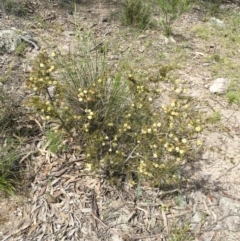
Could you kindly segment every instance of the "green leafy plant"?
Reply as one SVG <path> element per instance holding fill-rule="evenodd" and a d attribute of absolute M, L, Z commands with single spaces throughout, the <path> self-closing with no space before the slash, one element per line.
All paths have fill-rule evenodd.
<path fill-rule="evenodd" d="M 16 53 L 19 55 L 22 55 L 26 48 L 26 43 L 25 42 L 21 42 L 17 47 L 16 49 Z"/>
<path fill-rule="evenodd" d="M 151 7 L 150 3 L 143 0 L 124 0 L 123 5 L 123 7 L 121 15 L 121 19 L 124 25 L 129 26 L 134 26 L 141 29 L 144 29 L 148 27 L 150 23 L 151 17 Z"/>
<path fill-rule="evenodd" d="M 171 234 L 169 238 L 170 241 L 188 241 L 195 240 L 195 239 L 192 233 L 191 232 L 190 226 L 187 224 L 178 224 L 180 225 L 176 225 L 171 232 Z"/>
<path fill-rule="evenodd" d="M 0 190 L 9 194 L 13 194 L 14 190 L 15 192 L 14 184 L 16 180 L 16 175 L 18 171 L 15 170 L 15 166 L 17 161 L 19 157 L 16 152 L 14 148 L 15 148 L 17 144 L 16 143 L 13 139 L 7 138 L 6 138 L 5 142 L 1 148 L 0 149 Z"/>
<path fill-rule="evenodd" d="M 211 115 L 207 117 L 206 121 L 207 121 L 212 124 L 216 124 L 217 122 L 221 120 L 221 113 L 218 111 L 214 111 Z"/>
<path fill-rule="evenodd" d="M 173 33 L 172 29 L 172 25 L 175 20 L 183 13 L 189 8 L 189 0 L 156 0 L 159 7 L 163 15 L 163 18 L 161 18 L 161 23 L 164 29 L 166 35 L 169 36 Z"/>
<path fill-rule="evenodd" d="M 220 7 L 222 1 L 220 0 L 210 0 L 212 1 L 207 0 L 206 1 L 202 1 L 201 4 L 207 11 L 207 15 L 212 16 L 218 16 L 220 15 L 222 11 Z M 197 2 L 198 4 L 200 3 L 198 2 Z"/>
<path fill-rule="evenodd" d="M 205 40 L 210 38 L 210 30 L 207 28 L 209 27 L 198 25 L 194 27 L 193 30 L 196 34 L 198 38 L 199 36 L 201 39 L 205 39 Z"/>
<path fill-rule="evenodd" d="M 240 101 L 240 92 L 238 91 L 228 91 L 226 95 L 227 98 L 230 103 L 239 103 Z"/>
<path fill-rule="evenodd" d="M 21 17 L 26 16 L 28 13 L 28 9 L 27 7 L 29 3 L 27 0 L 2 0 L 2 7 L 5 12 Z"/>
<path fill-rule="evenodd" d="M 38 116 L 50 123 L 57 125 L 60 130 L 64 130 L 83 146 L 87 162 L 87 167 L 91 170 L 103 170 L 114 184 L 119 184 L 119 177 L 126 175 L 131 176 L 131 185 L 144 181 L 149 181 L 153 186 L 178 184 L 181 179 L 180 166 L 197 155 L 200 142 L 196 140 L 198 134 L 202 129 L 203 125 L 199 113 L 194 109 L 195 104 L 192 99 L 184 95 L 184 91 L 177 83 L 172 82 L 173 87 L 169 102 L 161 105 L 157 104 L 162 94 L 162 89 L 156 86 L 150 88 L 140 77 L 135 77 L 131 74 L 127 75 L 116 73 L 112 75 L 100 57 L 89 57 L 87 52 L 84 57 L 80 54 L 70 54 L 63 56 L 53 53 L 51 57 L 46 52 L 42 52 L 35 61 L 33 70 L 26 83 L 28 87 L 34 94 L 26 104 L 34 110 Z"/>
<path fill-rule="evenodd" d="M 48 148 L 50 151 L 50 152 L 54 153 L 58 153 L 65 150 L 66 148 L 67 147 L 63 144 L 64 140 L 64 137 L 62 133 L 55 133 L 54 131 L 50 130 L 48 130 L 46 134 L 48 144 Z"/>
<path fill-rule="evenodd" d="M 21 134 L 24 134 L 21 129 L 18 129 L 19 125 L 17 122 L 21 116 L 19 108 L 19 102 L 17 105 L 15 100 L 11 97 L 9 93 L 7 92 L 0 86 L 0 127 L 1 125 L 0 134 L 0 190 L 8 194 L 12 194 L 15 190 L 15 184 L 22 180 L 21 177 L 22 166 L 19 162 L 20 158 L 21 138 Z"/>
<path fill-rule="evenodd" d="M 14 176 L 15 174 L 13 170 L 15 165 L 18 158 L 16 147 L 17 145 L 15 141 L 11 138 L 11 134 L 9 132 L 13 116 L 12 114 L 11 101 L 9 97 L 1 87 L 0 89 L 0 124 L 1 128 L 0 133 L 0 190 L 9 194 L 12 194 L 15 189 L 13 184 L 14 182 Z"/>

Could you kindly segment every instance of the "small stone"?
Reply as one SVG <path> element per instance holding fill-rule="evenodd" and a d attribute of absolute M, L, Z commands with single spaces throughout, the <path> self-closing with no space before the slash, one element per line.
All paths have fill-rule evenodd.
<path fill-rule="evenodd" d="M 21 43 L 21 39 L 20 35 L 17 31 L 13 30 L 1 30 L 0 33 L 0 52 L 3 53 L 11 53 L 15 51 L 20 43 Z"/>
<path fill-rule="evenodd" d="M 74 33 L 76 32 L 67 30 L 63 32 L 63 35 L 68 36 L 74 36 L 76 34 Z"/>
<path fill-rule="evenodd" d="M 178 206 L 183 207 L 185 208 L 187 205 L 187 200 L 186 195 L 178 195 L 177 197 L 176 195 L 175 201 Z"/>
<path fill-rule="evenodd" d="M 109 22 L 109 18 L 107 16 L 103 16 L 101 20 L 103 22 Z"/>
<path fill-rule="evenodd" d="M 110 58 L 112 60 L 119 60 L 119 56 L 115 55 L 111 55 Z"/>
<path fill-rule="evenodd" d="M 144 39 L 148 36 L 146 35 L 141 35 L 137 38 L 140 39 Z"/>
<path fill-rule="evenodd" d="M 30 73 L 32 70 L 33 69 L 32 66 L 28 65 L 27 64 L 24 68 L 24 72 L 26 73 Z"/>
<path fill-rule="evenodd" d="M 231 198 L 224 197 L 220 200 L 219 205 L 220 206 L 222 210 L 224 215 L 226 215 L 231 212 L 236 213 L 238 213 L 238 211 L 240 208 L 240 203 L 231 199 Z"/>
<path fill-rule="evenodd" d="M 217 78 L 210 87 L 209 89 L 211 91 L 209 92 L 221 94 L 227 93 L 226 92 L 228 88 L 228 80 L 224 78 Z"/>
<path fill-rule="evenodd" d="M 201 212 L 199 212 L 197 211 L 192 218 L 191 223 L 192 230 L 193 229 L 197 228 L 198 224 L 201 223 L 202 217 L 203 219 Z"/>
<path fill-rule="evenodd" d="M 222 26 L 220 27 L 224 26 L 224 22 L 221 20 L 214 17 L 211 18 L 212 23 L 216 24 L 218 26 Z"/>
<path fill-rule="evenodd" d="M 142 46 L 139 48 L 139 52 L 142 53 L 144 52 L 145 48 L 146 47 Z"/>
<path fill-rule="evenodd" d="M 175 39 L 171 36 L 170 35 L 169 39 L 171 43 L 176 43 Z"/>
<path fill-rule="evenodd" d="M 60 229 L 61 227 L 60 223 L 59 225 L 58 223 L 56 226 L 57 229 Z"/>
<path fill-rule="evenodd" d="M 204 56 L 204 53 L 200 52 L 195 52 L 195 56 Z"/>
<path fill-rule="evenodd" d="M 227 217 L 226 220 L 225 220 L 229 230 L 233 232 L 237 232 L 240 228 L 240 217 L 239 217 L 235 215 L 233 216 Z"/>
<path fill-rule="evenodd" d="M 48 86 L 48 91 L 51 96 L 55 96 L 54 95 L 56 91 L 56 87 L 54 86 L 50 86 L 49 88 Z"/>

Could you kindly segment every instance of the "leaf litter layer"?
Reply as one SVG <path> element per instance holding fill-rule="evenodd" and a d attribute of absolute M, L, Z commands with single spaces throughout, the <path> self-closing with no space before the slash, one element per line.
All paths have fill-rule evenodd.
<path fill-rule="evenodd" d="M 54 220 L 56 215 L 64 233 L 64 229 L 70 231 L 70 235 L 74 235 L 79 231 L 78 235 L 86 235 L 86 240 L 90 240 L 94 239 L 87 235 L 93 235 L 95 240 L 118 239 L 128 240 L 123 228 L 131 230 L 129 231 L 138 238 L 153 240 L 163 236 L 168 241 L 168 234 L 172 228 L 171 222 L 173 215 L 175 219 L 173 223 L 177 223 L 175 233 L 180 236 L 179 232 L 180 226 L 188 235 L 189 227 L 184 225 L 185 221 L 195 217 L 190 229 L 195 228 L 195 237 L 197 237 L 201 231 L 209 237 L 213 237 L 220 238 L 224 225 L 223 220 L 239 216 L 232 210 L 223 216 L 220 213 L 220 209 L 212 208 L 218 205 L 220 200 L 228 201 L 227 198 L 238 201 L 235 196 L 214 189 L 212 184 L 209 186 L 208 178 L 203 172 L 203 179 L 201 183 L 198 178 L 192 189 L 200 188 L 204 189 L 204 193 L 193 191 L 193 195 L 182 190 L 172 190 L 178 194 L 176 204 L 170 205 L 176 200 L 171 198 L 171 193 L 158 192 L 158 190 L 152 190 L 144 185 L 135 190 L 128 189 L 122 193 L 108 186 L 105 181 L 100 178 L 96 179 L 94 184 L 94 179 L 87 177 L 85 172 L 76 175 L 73 167 L 65 166 L 72 170 L 70 171 L 58 167 L 59 163 L 50 158 L 51 154 L 43 149 L 42 154 L 39 159 L 43 158 L 43 166 L 48 170 L 48 174 L 42 175 L 42 186 L 38 184 L 38 177 L 33 183 L 33 202 L 28 204 L 31 215 L 36 222 L 36 226 L 32 225 L 27 222 L 17 230 L 15 236 L 16 240 L 27 239 L 32 240 L 38 236 L 44 240 L 43 235 L 49 240 L 52 234 L 52 241 L 56 236 L 51 232 L 55 232 L 60 235 L 68 235 L 57 231 L 60 226 L 55 224 Z M 74 198 L 71 193 L 76 193 L 75 186 L 65 190 L 62 187 L 70 186 L 68 177 L 63 177 L 63 175 L 70 175 L 81 180 L 77 181 L 82 184 L 84 194 L 79 194 L 78 198 L 81 196 L 84 202 L 75 201 L 83 212 L 78 212 L 81 221 L 75 220 L 71 223 L 71 214 L 68 214 L 66 210 L 71 210 L 71 204 L 70 200 Z M 54 194 L 55 190 L 60 190 L 59 195 L 54 201 L 56 213 L 49 208 L 52 201 L 48 200 L 46 192 L 49 188 L 50 195 Z M 52 175 L 56 183 L 54 187 L 44 185 L 44 179 Z M 199 212 L 207 216 L 207 221 L 202 225 L 199 224 Z M 76 230 L 71 226 L 74 222 L 81 223 L 84 228 Z M 67 159 L 75 161 L 77 158 L 73 156 L 71 159 L 64 157 L 62 163 Z M 191 240 L 191 237 L 183 237 L 182 240 Z M 14 232 L 11 233 L 10 240 L 14 238 Z M 47 220 L 51 225 L 47 230 L 47 224 Z M 81 166 L 82 160 L 78 160 L 77 163 Z M 52 170 L 51 161 L 56 168 Z M 172 214 L 176 208 L 177 212 L 175 216 Z M 88 184 L 91 189 L 88 194 Z M 67 200 L 62 204 L 62 198 Z M 183 208 L 178 208 L 182 202 Z M 47 213 L 48 211 L 52 214 L 49 217 Z M 145 236 L 137 237 L 140 233 Z M 156 198 L 158 193 L 160 201 Z M 110 203 L 115 207 L 111 209 Z M 119 207 L 116 203 L 120 200 Z M 221 230 L 216 232 L 216 227 Z M 44 160 L 44 152 L 47 161 Z M 135 43 L 136 51 L 138 45 Z M 114 227 L 111 222 L 116 223 Z M 100 236 L 97 235 L 100 229 Z M 181 57 L 185 58 L 181 52 Z M 101 210 L 111 210 L 105 212 Z M 156 212 L 156 217 L 152 217 Z M 129 214 L 126 219 L 125 214 Z M 94 227 L 98 224 L 98 229 Z M 96 213 L 98 208 L 99 215 Z M 179 212 L 183 209 L 184 213 Z M 161 59 L 165 56 L 159 56 Z M 196 209 L 196 203 L 199 203 Z M 238 168 L 235 164 L 233 167 Z M 93 204 L 89 205 L 88 201 Z M 168 205 L 168 197 L 170 200 Z M 97 200 L 97 206 L 95 201 L 93 200 Z M 73 216 L 77 219 L 77 215 Z M 74 236 L 70 237 L 74 240 Z M 79 171 L 80 167 L 76 169 Z M 62 217 L 60 214 L 62 210 Z"/>

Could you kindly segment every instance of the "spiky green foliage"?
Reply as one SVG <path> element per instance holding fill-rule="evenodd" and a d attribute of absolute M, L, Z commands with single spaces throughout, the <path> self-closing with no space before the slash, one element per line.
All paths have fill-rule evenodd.
<path fill-rule="evenodd" d="M 22 17 L 26 16 L 29 12 L 28 10 L 28 6 L 29 2 L 26 0 L 2 0 L 0 4 L 0 9 L 1 7 L 3 11 L 17 16 Z"/>
<path fill-rule="evenodd" d="M 17 152 L 16 150 L 17 144 L 11 136 L 10 132 L 9 134 L 9 129 L 12 123 L 13 119 L 12 109 L 11 106 L 12 102 L 8 96 L 2 88 L 0 88 L 0 124 L 1 128 L 0 133 L 0 190 L 5 192 L 9 194 L 12 194 L 14 190 L 14 186 L 13 185 L 14 181 L 14 177 L 16 173 L 14 170 L 15 168 L 14 167 L 18 158 Z"/>
<path fill-rule="evenodd" d="M 127 174 L 132 177 L 132 184 L 145 180 L 154 185 L 170 185 L 179 183 L 181 176 L 179 168 L 185 162 L 196 157 L 199 143 L 196 139 L 198 134 L 202 129 L 202 123 L 198 112 L 194 109 L 195 104 L 192 99 L 184 95 L 184 90 L 178 87 L 176 83 L 172 82 L 173 88 L 167 104 L 159 103 L 162 95 L 162 89 L 156 86 L 150 87 L 141 78 L 131 75 L 125 76 L 121 74 L 110 74 L 100 60 L 72 54 L 67 56 L 58 55 L 57 60 L 43 51 L 37 58 L 32 72 L 27 81 L 27 86 L 35 93 L 27 103 L 42 118 L 51 123 L 55 122 L 83 145 L 89 169 L 94 170 L 102 170 L 116 185 L 120 177 Z M 54 90 L 50 94 L 50 89 Z"/>
<path fill-rule="evenodd" d="M 156 0 L 159 7 L 163 16 L 161 19 L 161 23 L 164 28 L 165 34 L 168 36 L 172 34 L 172 25 L 175 20 L 183 13 L 189 8 L 190 1 L 188 0 Z"/>
<path fill-rule="evenodd" d="M 148 27 L 150 23 L 151 19 L 151 15 L 152 11 L 150 2 L 149 2 L 142 0 L 124 0 L 122 9 L 121 18 L 122 21 L 125 26 L 134 26 L 140 29 L 144 29 Z"/>

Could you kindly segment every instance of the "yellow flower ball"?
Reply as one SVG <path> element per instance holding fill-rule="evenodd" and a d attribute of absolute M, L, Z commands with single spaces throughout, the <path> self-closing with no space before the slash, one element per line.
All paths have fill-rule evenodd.
<path fill-rule="evenodd" d="M 198 139 L 196 143 L 198 146 L 202 145 L 202 142 L 199 140 Z"/>
<path fill-rule="evenodd" d="M 142 129 L 141 132 L 142 134 L 146 134 L 148 132 L 146 130 Z"/>
<path fill-rule="evenodd" d="M 155 152 L 153 155 L 154 158 L 157 158 L 158 156 Z"/>
<path fill-rule="evenodd" d="M 201 130 L 201 127 L 199 126 L 198 126 L 194 129 L 198 132 L 202 131 Z"/>
<path fill-rule="evenodd" d="M 91 171 L 92 167 L 92 164 L 88 163 L 86 165 L 86 169 L 90 171 Z"/>
<path fill-rule="evenodd" d="M 171 105 L 173 107 L 175 107 L 175 102 L 172 102 Z"/>
<path fill-rule="evenodd" d="M 161 169 L 165 168 L 165 164 L 162 164 L 158 167 Z"/>
<path fill-rule="evenodd" d="M 180 150 L 179 152 L 181 155 L 184 154 L 184 150 Z"/>
<path fill-rule="evenodd" d="M 183 144 L 187 143 L 187 141 L 184 137 L 184 139 L 182 139 L 182 143 L 185 143 Z"/>
<path fill-rule="evenodd" d="M 182 90 L 177 88 L 175 91 L 176 93 L 180 93 L 181 91 Z"/>
<path fill-rule="evenodd" d="M 171 148 L 172 147 L 168 148 L 168 152 L 172 152 L 174 150 Z"/>

